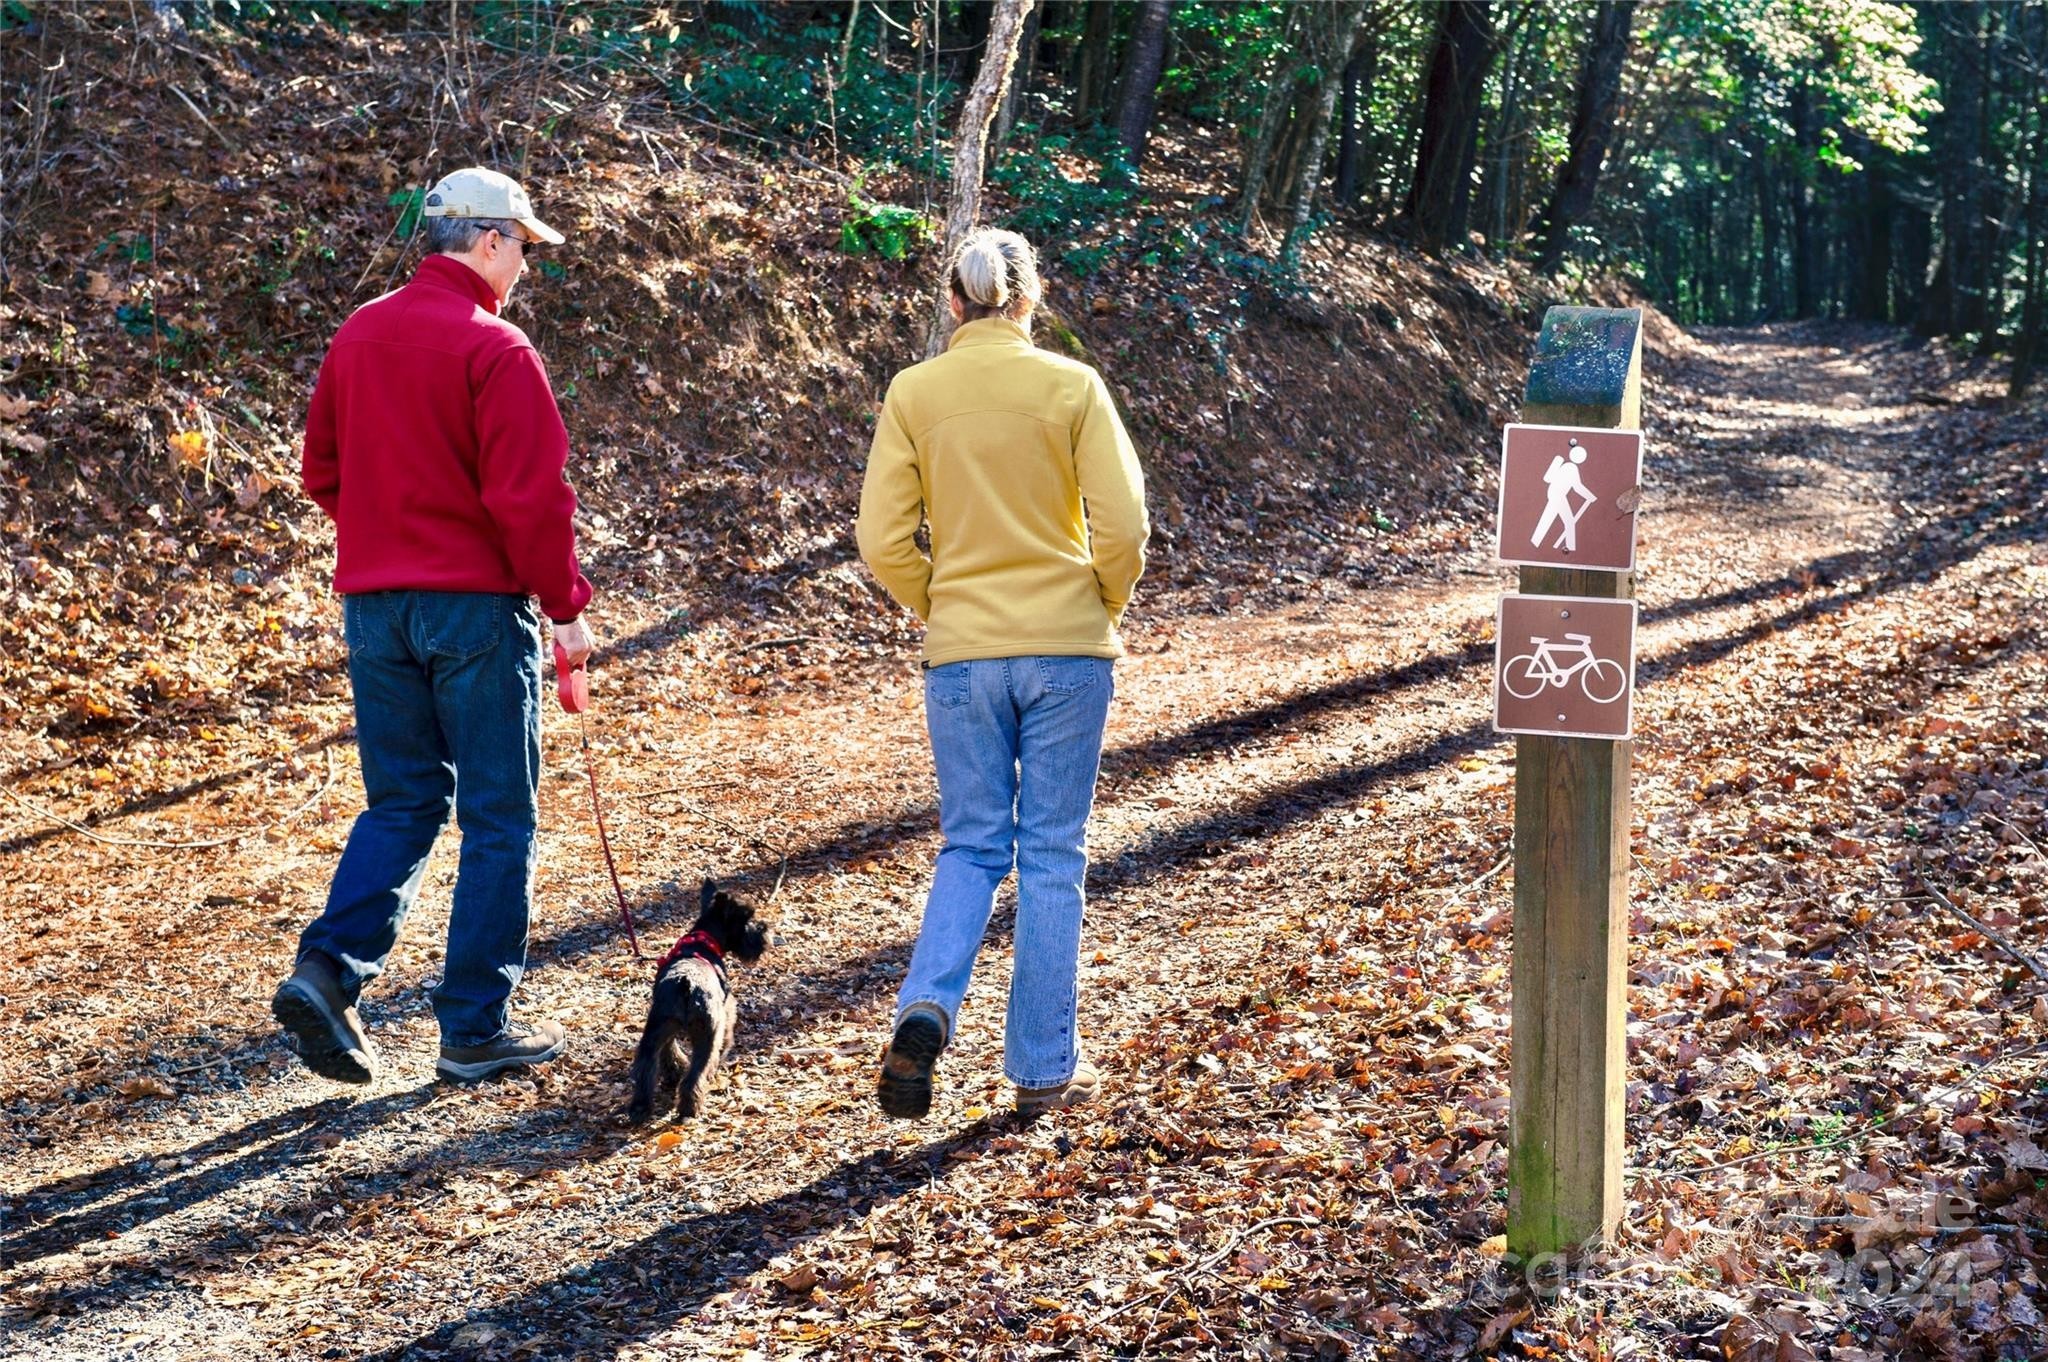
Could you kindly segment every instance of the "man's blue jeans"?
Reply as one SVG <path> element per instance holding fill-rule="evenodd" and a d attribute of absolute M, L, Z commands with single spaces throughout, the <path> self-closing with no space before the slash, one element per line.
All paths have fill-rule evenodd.
<path fill-rule="evenodd" d="M 913 1010 L 935 1013 L 949 1039 L 991 914 L 996 890 L 1015 866 L 1018 878 L 1014 968 L 1005 1029 L 1005 1074 L 1019 1087 L 1048 1087 L 1071 1079 L 1077 1064 L 1077 971 L 1086 863 L 1085 826 L 1090 812 L 1113 681 L 1109 660 L 1080 656 L 1022 656 L 945 664 L 925 672 L 926 716 L 940 791 L 943 842 L 913 958 L 898 997 L 898 1016 Z"/>
<path fill-rule="evenodd" d="M 540 618 L 536 605 L 519 595 L 391 590 L 345 597 L 345 630 L 367 808 L 354 823 L 322 913 L 301 936 L 299 955 L 318 950 L 335 961 L 349 999 L 381 973 L 422 880 L 429 853 L 453 808 L 463 836 L 450 918 L 444 972 L 432 998 L 443 1044 L 466 1046 L 491 1042 L 505 1030 L 508 997 L 523 975 L 536 844 L 542 681 Z"/>

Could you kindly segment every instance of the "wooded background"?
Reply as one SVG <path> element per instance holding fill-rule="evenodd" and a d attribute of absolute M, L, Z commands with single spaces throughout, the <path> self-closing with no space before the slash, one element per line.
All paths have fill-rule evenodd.
<path fill-rule="evenodd" d="M 14 1357 L 406 1355 L 976 1357 L 1013 1353 L 1712 1358 L 1727 1362 L 2001 1362 L 2040 1351 L 2048 802 L 2048 403 L 2006 400 L 2007 351 L 2038 330 L 2041 5 L 1225 5 L 165 4 L 0 0 L 0 912 L 12 1044 L 0 1050 L 0 1320 Z M 576 725 L 551 716 L 528 1001 L 575 1022 L 577 1045 L 543 1080 L 432 1089 L 431 950 L 455 867 L 444 859 L 370 1008 L 389 1076 L 361 1101 L 329 1101 L 279 1043 L 266 1005 L 360 801 L 330 524 L 297 485 L 305 401 L 337 325 L 415 266 L 421 186 L 476 160 L 517 171 L 569 242 L 540 252 L 507 311 L 543 354 L 572 438 L 580 552 L 601 592 L 592 739 L 621 877 L 650 936 L 682 931 L 705 873 L 786 911 L 783 944 L 743 980 L 742 1052 L 711 1119 L 654 1134 L 615 1124 L 647 979 L 617 938 Z M 978 220 L 1021 227 L 1048 256 L 1037 343 L 1100 371 L 1143 459 L 1154 530 L 1097 805 L 1083 1020 L 1107 1098 L 1029 1131 L 1002 1115 L 998 1004 L 962 1030 L 942 1117 L 916 1132 L 883 1124 L 867 1087 L 938 842 L 914 659 L 922 632 L 860 566 L 851 532 L 879 394 L 923 345 L 965 165 L 984 184 Z M 1553 1296 L 1502 1255 L 1510 1113 L 1512 761 L 1485 718 L 1500 575 L 1491 564 L 1500 428 L 1523 408 L 1532 336 L 1552 303 L 1642 306 L 1658 498 L 1644 562 L 1631 867 L 1627 1214 L 1616 1250 Z M 985 78 L 1007 16 L 1023 78 Z M 1001 996 L 1000 947 L 976 987 Z"/>
<path fill-rule="evenodd" d="M 1012 79 L 993 120 L 990 174 L 1021 200 L 1010 221 L 1059 252 L 1111 218 L 1125 229 L 1090 246 L 1169 256 L 1192 239 L 1242 238 L 1287 267 L 1302 237 L 1336 216 L 1405 236 L 1423 250 L 1524 255 L 1541 269 L 1586 268 L 1629 275 L 1680 321 L 1714 323 L 1834 316 L 1894 322 L 2012 358 L 2015 392 L 2029 382 L 2043 325 L 2048 8 L 2041 0 L 1737 0 L 1640 6 L 1632 0 L 1267 0 L 1263 3 L 1049 0 L 1028 9 Z M 854 0 L 850 3 L 580 3 L 574 0 L 476 0 L 464 15 L 500 53 L 546 56 L 560 74 L 629 65 L 667 81 L 679 112 L 879 182 L 901 167 L 928 175 L 933 189 L 911 213 L 853 196 L 845 242 L 896 251 L 931 233 L 957 107 L 976 71 L 997 5 L 976 0 Z M 286 4 L 246 0 L 181 0 L 156 6 L 190 25 L 303 30 L 423 21 L 429 9 L 388 0 Z M 1188 205 L 1161 201 L 1157 182 L 1176 173 L 1156 133 L 1227 136 L 1239 165 L 1235 185 Z M 6 138 L 6 232 L 24 215 L 57 110 L 35 101 L 35 73 L 14 72 L 20 135 Z M 536 84 L 537 119 L 505 153 L 517 163 L 545 136 L 547 91 Z M 5 0 L 0 27 L 30 26 L 52 7 Z"/>

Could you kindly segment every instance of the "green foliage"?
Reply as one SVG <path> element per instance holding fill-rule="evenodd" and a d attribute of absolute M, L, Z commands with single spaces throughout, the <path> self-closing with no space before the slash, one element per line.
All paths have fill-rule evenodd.
<path fill-rule="evenodd" d="M 29 26 L 33 21 L 33 12 L 25 0 L 5 0 L 0 5 L 0 33 Z"/>
<path fill-rule="evenodd" d="M 1712 134 L 1733 127 L 1748 128 L 1782 155 L 1797 147 L 1798 135 L 1791 110 L 1796 94 L 1811 99 L 1821 120 L 1817 144 L 1805 150 L 1813 163 L 1848 172 L 1860 167 L 1842 151 L 1843 132 L 1853 129 L 1881 148 L 1901 153 L 1920 150 L 1921 118 L 1938 109 L 1932 81 L 1909 64 L 1920 43 L 1909 8 L 1882 0 L 1726 0 L 1721 4 L 1660 6 L 1645 41 L 1663 81 L 1676 92 L 1691 89 L 1690 113 L 1700 131 Z"/>
<path fill-rule="evenodd" d="M 1129 209 L 1140 197 L 1127 172 L 1116 174 L 1116 163 L 1099 144 L 1112 139 L 1105 132 L 1081 141 L 1057 134 L 1029 137 L 1036 130 L 1020 124 L 1015 145 L 993 166 L 988 179 L 1011 194 L 1017 204 L 1004 223 L 1047 249 L 1055 250 L 1074 241 Z M 1092 161 L 1107 168 L 1107 173 L 1090 173 Z M 1087 154 L 1090 146 L 1098 148 L 1095 157 Z"/>
<path fill-rule="evenodd" d="M 135 302 L 118 305 L 115 318 L 130 336 L 144 337 L 157 334 L 174 343 L 181 341 L 183 332 L 156 314 L 153 299 L 143 298 Z"/>
<path fill-rule="evenodd" d="M 127 261 L 132 264 L 143 264 L 153 261 L 153 245 L 149 235 L 141 231 L 125 230 L 109 234 L 94 249 L 94 256 L 113 256 Z"/>
<path fill-rule="evenodd" d="M 853 62 L 843 82 L 836 73 L 838 29 L 814 24 L 791 36 L 771 31 L 753 38 L 728 25 L 712 24 L 708 33 L 688 32 L 679 39 L 677 56 L 689 67 L 671 92 L 712 119 L 814 145 L 832 139 L 841 152 L 872 160 L 887 160 L 925 171 L 941 171 L 943 164 L 932 156 L 931 121 L 951 109 L 959 91 L 948 82 L 920 82 L 915 72 L 876 66 L 870 47 L 857 44 Z"/>
<path fill-rule="evenodd" d="M 400 10 L 403 0 L 181 0 L 177 7 L 195 29 L 217 25 L 249 32 L 260 27 L 274 32 L 302 27 L 327 27 L 346 34 L 355 19 Z"/>
<path fill-rule="evenodd" d="M 893 204 L 878 204 L 863 199 L 856 193 L 851 203 L 852 213 L 842 225 L 840 249 L 850 255 L 874 254 L 891 261 L 903 259 L 913 247 L 929 243 L 936 235 L 936 223 L 917 210 Z"/>
<path fill-rule="evenodd" d="M 388 200 L 388 206 L 400 208 L 401 212 L 396 228 L 397 238 L 408 241 L 418 229 L 424 201 L 425 188 L 414 186 L 393 193 Z"/>
<path fill-rule="evenodd" d="M 1928 282 L 1966 214 L 1997 225 L 1965 253 L 1997 258 L 1992 276 L 1956 283 L 1977 305 L 1970 326 L 2014 329 L 2030 264 L 2025 204 L 2034 184 L 2027 84 L 2044 64 L 2041 0 L 1924 7 L 1898 0 L 1715 0 L 1641 5 L 1597 201 L 1570 234 L 1589 274 L 1638 269 L 1647 289 L 1691 320 L 1751 320 L 1799 293 L 1801 309 L 1840 309 L 1863 242 L 1864 205 L 1940 205 L 1931 229 L 1897 229 L 1887 316 L 1906 315 Z M 1372 55 L 1356 103 L 1348 203 L 1315 202 L 1309 231 L 1291 232 L 1272 261 L 1231 234 L 1219 200 L 1187 208 L 1188 193 L 1237 195 L 1250 143 L 1264 122 L 1271 136 L 1261 202 L 1289 195 L 1311 133 L 1304 120 L 1344 57 L 1321 40 L 1332 11 L 1312 0 L 1175 0 L 1158 102 L 1163 129 L 1140 175 L 1105 126 L 1074 123 L 1081 41 L 1108 16 L 1115 36 L 1093 71 L 1115 77 L 1136 7 L 1104 1 L 1047 12 L 1026 114 L 987 173 L 1006 205 L 1002 218 L 1074 272 L 1217 270 L 1240 292 L 1225 314 L 1242 315 L 1257 292 L 1297 290 L 1300 242 L 1333 219 L 1398 220 L 1414 169 L 1442 5 L 1372 0 L 1358 33 Z M 484 60 L 532 79 L 540 139 L 579 127 L 584 97 L 557 97 L 551 85 L 616 87 L 642 113 L 659 109 L 696 132 L 843 167 L 892 173 L 891 196 L 919 203 L 910 175 L 942 197 L 953 124 L 977 62 L 960 0 L 934 12 L 876 5 L 795 5 L 768 0 L 462 0 L 456 14 Z M 1483 74 L 1468 222 L 1492 249 L 1514 251 L 1565 159 L 1586 43 L 1603 0 L 1544 0 L 1492 7 L 1500 49 Z M 354 26 L 419 27 L 423 0 L 170 0 L 187 22 L 307 44 Z M 901 260 L 935 236 L 925 212 L 868 199 L 857 185 L 839 224 L 842 251 Z M 1952 81 L 1985 127 L 1967 136 L 1977 168 L 1963 210 L 1955 204 L 1947 136 L 1975 125 L 1943 116 L 1933 74 Z M 35 0 L 0 0 L 0 31 L 22 28 L 45 13 Z M 390 195 L 401 239 L 419 231 L 419 189 Z M 146 264 L 150 243 L 124 231 L 101 247 Z M 1227 323 L 1187 312 L 1197 333 L 1227 339 Z M 1324 154 L 1327 184 L 1341 136 L 1332 128 Z M 1148 199 L 1171 182 L 1175 208 Z M 1923 146 L 1932 119 L 1941 156 Z"/>
<path fill-rule="evenodd" d="M 1285 6 L 1272 0 L 1227 5 L 1181 0 L 1172 16 L 1174 60 L 1162 74 L 1158 95 L 1163 106 L 1182 109 L 1193 118 L 1238 123 L 1255 116 L 1267 69 L 1284 57 Z"/>

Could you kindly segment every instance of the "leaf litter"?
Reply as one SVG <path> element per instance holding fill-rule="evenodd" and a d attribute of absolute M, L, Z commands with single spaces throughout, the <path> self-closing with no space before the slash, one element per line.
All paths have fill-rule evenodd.
<path fill-rule="evenodd" d="M 8 999 L 0 1311 L 24 1357 L 250 1350 L 279 1357 L 1294 1355 L 1999 1359 L 2039 1346 L 2046 991 L 2017 954 L 2045 960 L 2043 417 L 1986 406 L 1990 383 L 1885 333 L 1813 326 L 1686 336 L 1653 316 L 1630 964 L 1628 1212 L 1614 1250 L 1551 1280 L 1504 1256 L 1512 747 L 1486 730 L 1484 675 L 1498 573 L 1484 555 L 1487 445 L 1511 407 L 1530 299 L 1477 266 L 1435 271 L 1369 241 L 1311 262 L 1333 296 L 1385 293 L 1473 340 L 1479 412 L 1436 426 L 1426 447 L 1344 463 L 1305 404 L 1232 432 L 1203 356 L 1120 350 L 1146 286 L 1112 272 L 1072 309 L 1076 334 L 1124 375 L 1160 467 L 1161 554 L 1129 637 L 1095 828 L 1082 1023 L 1107 1080 L 1100 1105 L 1020 1126 L 998 1079 L 1004 905 L 930 1123 L 883 1123 L 866 1092 L 935 846 L 935 808 L 903 625 L 850 566 L 843 529 L 864 408 L 895 357 L 894 279 L 836 274 L 842 336 L 775 404 L 747 405 L 789 335 L 756 261 L 805 254 L 812 203 L 722 145 L 691 147 L 694 172 L 655 186 L 606 159 L 601 121 L 564 139 L 605 170 L 574 191 L 591 211 L 664 205 L 606 230 L 677 269 L 725 335 L 684 337 L 696 391 L 609 353 L 578 375 L 571 417 L 590 438 L 587 541 L 617 600 L 595 744 L 613 787 L 621 868 L 653 933 L 682 927 L 691 884 L 711 872 L 765 897 L 789 849 L 780 949 L 742 979 L 741 1051 L 703 1122 L 635 1133 L 616 1121 L 647 980 L 614 936 L 571 729 L 552 716 L 532 968 L 520 1005 L 571 1020 L 578 1049 L 549 1071 L 460 1091 L 433 1086 L 427 1005 L 454 857 L 444 848 L 369 1018 L 391 1073 L 359 1097 L 309 1080 L 273 1039 L 264 1006 L 358 806 L 340 652 L 323 587 L 328 541 L 295 501 L 285 439 L 304 365 L 237 387 L 229 334 L 291 342 L 301 306 L 338 316 L 360 265 L 302 257 L 274 294 L 212 280 L 238 314 L 192 326 L 191 369 L 137 390 L 117 310 L 175 273 L 103 255 L 77 286 L 101 310 L 67 334 L 80 243 L 41 237 L 43 296 L 10 298 L 10 354 L 90 356 L 45 395 L 0 394 L 11 476 L 0 485 L 5 587 L 20 627 L 1 663 L 7 786 L 59 818 L 6 810 Z M 1281 393 L 1333 323 L 1377 376 L 1340 369 L 1334 401 L 1385 421 L 1442 407 L 1401 347 L 1329 317 L 1249 326 L 1235 391 Z M 83 45 L 111 117 L 171 75 L 217 104 L 250 94 L 259 68 Z M 192 198 L 166 244 L 197 249 L 252 204 L 193 172 L 206 142 L 172 137 L 141 188 Z M 361 207 L 295 153 L 293 124 L 222 119 L 244 152 L 338 223 Z M 235 844 L 181 856 L 81 839 L 64 824 L 167 842 L 235 832 Z M 571 271 L 558 298 L 638 335 L 601 280 Z M 376 174 L 386 154 L 353 124 L 335 129 L 337 163 Z M 644 443 L 687 402 L 722 413 L 710 429 Z M 646 306 L 673 325 L 672 280 Z"/>

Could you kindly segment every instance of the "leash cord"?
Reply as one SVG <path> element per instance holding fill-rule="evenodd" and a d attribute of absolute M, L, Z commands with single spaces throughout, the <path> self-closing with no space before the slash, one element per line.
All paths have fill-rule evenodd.
<path fill-rule="evenodd" d="M 639 946 L 633 918 L 624 895 L 604 822 L 595 768 L 596 760 L 590 744 L 588 712 L 579 712 L 581 739 L 593 809 L 601 846 L 631 949 L 636 960 L 645 959 Z"/>

